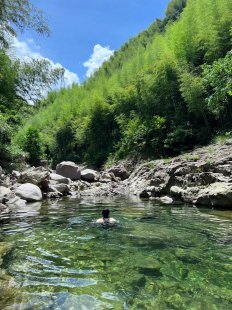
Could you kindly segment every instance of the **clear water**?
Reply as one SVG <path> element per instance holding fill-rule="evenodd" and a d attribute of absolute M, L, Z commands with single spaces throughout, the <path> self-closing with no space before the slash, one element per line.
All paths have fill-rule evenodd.
<path fill-rule="evenodd" d="M 200 210 L 192 206 L 159 206 L 149 202 L 124 200 L 94 201 L 81 201 L 73 199 L 30 207 L 28 211 L 22 210 L 16 215 L 9 216 L 2 220 L 0 227 L 0 241 L 13 242 L 14 248 L 5 261 L 4 267 L 15 280 L 19 287 L 20 296 L 11 303 L 9 309 L 98 309 L 179 309 L 198 310 L 232 309 L 232 211 Z M 93 224 L 93 220 L 100 217 L 101 211 L 106 206 L 110 208 L 112 216 L 120 221 L 119 226 L 107 228 Z"/>

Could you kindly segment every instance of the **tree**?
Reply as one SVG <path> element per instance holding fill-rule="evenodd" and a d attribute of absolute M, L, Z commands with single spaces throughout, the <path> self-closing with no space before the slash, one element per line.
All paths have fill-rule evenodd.
<path fill-rule="evenodd" d="M 0 45 L 4 48 L 9 48 L 9 41 L 12 36 L 16 36 L 17 30 L 22 31 L 27 28 L 33 29 L 40 34 L 48 34 L 50 32 L 43 13 L 37 8 L 31 4 L 29 0 L 0 0 Z"/>
<path fill-rule="evenodd" d="M 42 154 L 42 149 L 40 136 L 38 130 L 32 127 L 30 127 L 27 131 L 23 144 L 23 150 L 28 153 L 28 160 L 29 164 L 37 166 L 39 164 Z"/>
<path fill-rule="evenodd" d="M 202 117 L 204 121 L 206 127 L 210 132 L 210 127 L 207 116 L 207 106 L 205 98 L 206 98 L 206 91 L 201 77 L 189 72 L 185 72 L 183 73 L 182 73 L 180 78 L 181 82 L 181 86 L 180 88 L 182 96 L 184 99 L 187 105 L 189 112 L 190 112 L 194 113 L 197 117 Z"/>
<path fill-rule="evenodd" d="M 223 116 L 224 120 L 226 117 L 231 120 L 232 114 L 232 50 L 226 56 L 226 57 L 214 62 L 212 65 L 203 65 L 203 79 L 204 85 L 207 90 L 207 98 L 206 100 L 207 106 L 211 113 L 215 115 L 216 117 Z"/>
<path fill-rule="evenodd" d="M 17 85 L 16 89 L 17 91 L 17 95 L 24 100 L 34 102 L 35 104 L 47 94 L 48 90 L 58 82 L 62 77 L 65 70 L 61 67 L 55 67 L 49 60 L 43 59 L 37 59 L 33 58 L 28 61 L 17 61 L 15 64 L 15 68 L 18 73 L 17 76 Z"/>

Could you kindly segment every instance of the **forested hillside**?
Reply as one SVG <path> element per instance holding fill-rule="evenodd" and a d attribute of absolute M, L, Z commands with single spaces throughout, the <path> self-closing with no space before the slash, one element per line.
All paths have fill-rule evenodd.
<path fill-rule="evenodd" d="M 28 153 L 29 162 L 34 163 L 41 158 L 47 158 L 54 164 L 62 160 L 72 160 L 99 167 L 106 162 L 130 157 L 143 158 L 156 158 L 172 156 L 200 144 L 205 144 L 219 131 L 230 131 L 232 126 L 232 54 L 231 50 L 232 36 L 232 1 L 224 0 L 173 0 L 169 5 L 164 19 L 155 21 L 148 29 L 129 41 L 89 79 L 81 85 L 74 85 L 72 88 L 50 93 L 46 99 L 38 103 L 33 109 L 33 116 L 26 121 L 12 140 L 12 146 L 19 146 Z"/>

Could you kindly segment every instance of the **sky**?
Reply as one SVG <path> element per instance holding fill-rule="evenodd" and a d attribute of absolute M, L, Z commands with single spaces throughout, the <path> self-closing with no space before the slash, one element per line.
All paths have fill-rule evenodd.
<path fill-rule="evenodd" d="M 92 75 L 101 65 L 106 60 L 117 50 L 132 37 L 144 30 L 157 18 L 163 18 L 169 0 L 31 0 L 30 2 L 43 11 L 47 17 L 49 26 L 51 30 L 51 37 L 41 36 L 31 31 L 27 31 L 19 34 L 17 39 L 14 40 L 14 49 L 15 53 L 19 58 L 30 57 L 36 57 L 49 59 L 54 66 L 62 66 L 66 69 L 65 74 L 65 82 L 67 87 L 74 82 L 79 83 Z"/>

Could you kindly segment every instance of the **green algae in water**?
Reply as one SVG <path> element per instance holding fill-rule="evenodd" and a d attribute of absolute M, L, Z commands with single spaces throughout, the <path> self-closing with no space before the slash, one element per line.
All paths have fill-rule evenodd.
<path fill-rule="evenodd" d="M 231 218 L 219 217 L 207 210 L 201 211 L 193 207 L 166 207 L 158 206 L 149 202 L 134 202 L 123 200 L 108 201 L 104 203 L 94 203 L 90 201 L 65 200 L 51 205 L 43 205 L 36 214 L 13 216 L 0 228 L 1 239 L 7 242 L 14 242 L 15 248 L 5 267 L 8 273 L 14 277 L 25 297 L 20 309 L 172 309 L 205 310 L 220 309 L 230 309 L 232 305 L 232 224 Z M 107 206 L 112 210 L 112 216 L 121 221 L 118 226 L 107 229 L 93 224 L 92 220 L 98 218 L 102 209 Z"/>

